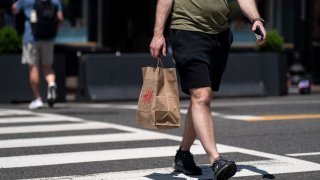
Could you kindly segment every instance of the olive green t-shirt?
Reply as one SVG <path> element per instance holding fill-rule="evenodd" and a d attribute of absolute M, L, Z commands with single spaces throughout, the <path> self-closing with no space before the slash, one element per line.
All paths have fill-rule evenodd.
<path fill-rule="evenodd" d="M 173 9 L 170 28 L 183 30 L 204 32 L 205 33 L 214 34 L 219 33 L 225 31 L 228 27 L 228 19 L 229 9 L 227 0 L 174 0 Z"/>

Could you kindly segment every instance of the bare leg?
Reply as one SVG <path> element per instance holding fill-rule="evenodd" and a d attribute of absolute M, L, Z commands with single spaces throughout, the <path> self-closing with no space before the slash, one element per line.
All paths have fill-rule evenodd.
<path fill-rule="evenodd" d="M 40 85 L 39 70 L 39 66 L 37 65 L 30 65 L 29 68 L 29 77 L 33 94 L 35 98 L 36 100 L 36 98 L 40 98 L 41 97 L 40 90 Z"/>
<path fill-rule="evenodd" d="M 190 129 L 192 129 L 192 124 L 197 135 L 200 141 L 210 160 L 210 163 L 214 162 L 214 161 L 219 155 L 217 151 L 215 136 L 213 120 L 211 113 L 210 104 L 212 96 L 212 93 L 211 88 L 207 87 L 203 87 L 205 88 L 199 88 L 190 90 L 191 94 L 191 107 L 190 105 L 189 111 L 191 111 L 191 118 L 193 123 L 190 123 Z M 190 138 L 191 141 L 193 137 L 194 139 L 193 133 L 191 130 L 190 135 L 190 136 L 185 138 Z"/>
<path fill-rule="evenodd" d="M 55 83 L 55 75 L 53 70 L 51 66 L 52 65 L 43 65 L 43 68 L 46 80 L 49 85 L 53 83 Z"/>
<path fill-rule="evenodd" d="M 181 144 L 181 150 L 190 150 L 191 147 L 195 140 L 197 136 L 193 125 L 191 113 L 192 103 L 190 103 L 187 114 L 185 122 L 185 127 L 183 137 Z"/>

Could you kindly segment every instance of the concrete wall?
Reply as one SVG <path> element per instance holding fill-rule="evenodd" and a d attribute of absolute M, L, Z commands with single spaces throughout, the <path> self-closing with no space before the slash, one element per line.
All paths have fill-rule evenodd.
<path fill-rule="evenodd" d="M 219 96 L 274 96 L 283 95 L 287 94 L 287 71 L 286 56 L 285 54 L 269 53 L 231 53 L 229 59 L 227 68 L 223 77 L 220 91 L 216 94 Z"/>
<path fill-rule="evenodd" d="M 107 54 L 85 54 L 80 59 L 80 70 L 79 81 L 78 100 L 85 101 L 100 101 L 123 100 L 137 100 L 142 83 L 142 78 L 141 67 L 146 66 L 154 66 L 157 62 L 147 54 L 130 54 L 118 56 Z M 242 54 L 231 54 L 228 62 L 228 66 L 223 78 L 220 90 L 216 95 L 221 97 L 242 96 L 272 96 L 283 95 L 287 93 L 286 68 L 286 56 L 272 53 L 263 54 L 255 53 Z M 163 60 L 165 67 L 173 67 L 172 58 L 168 57 Z M 186 96 L 181 93 L 182 97 Z"/>
<path fill-rule="evenodd" d="M 77 95 L 77 100 L 82 101 L 100 101 L 123 100 L 136 100 L 139 95 L 142 82 L 142 76 L 141 67 L 148 66 L 155 66 L 157 61 L 151 58 L 149 54 L 127 54 L 119 56 L 112 54 L 85 54 L 79 60 L 79 85 Z M 247 96 L 272 96 L 285 95 L 287 92 L 287 87 L 286 72 L 287 74 L 286 56 L 282 54 L 277 54 L 269 53 L 265 54 L 253 53 L 232 53 L 229 58 L 227 68 L 224 75 L 220 89 L 216 96 L 220 97 Z M 28 77 L 28 66 L 21 64 L 21 55 L 0 55 L 0 77 L 2 77 L 2 82 L 0 86 L 0 103 L 23 102 L 32 100 L 32 94 Z M 58 90 L 58 101 L 65 101 L 66 90 L 65 83 L 65 66 L 66 60 L 64 55 L 60 54 L 55 56 L 54 68 L 57 76 Z M 164 67 L 175 67 L 171 57 L 167 57 L 163 59 Z M 41 90 L 44 100 L 46 99 L 46 83 L 42 77 L 41 84 Z M 181 97 L 188 97 L 181 92 Z"/>
<path fill-rule="evenodd" d="M 21 57 L 20 53 L 15 55 L 0 55 L 0 75 L 1 79 L 0 92 L 0 103 L 25 102 L 32 101 L 33 97 L 29 81 L 29 70 L 28 65 L 21 65 Z M 53 66 L 56 73 L 57 82 L 58 86 L 58 101 L 65 101 L 65 94 L 66 90 L 65 81 L 65 59 L 63 55 L 55 55 L 55 61 Z M 44 79 L 45 78 L 41 78 L 41 92 L 43 100 L 46 101 L 47 91 L 47 85 Z"/>

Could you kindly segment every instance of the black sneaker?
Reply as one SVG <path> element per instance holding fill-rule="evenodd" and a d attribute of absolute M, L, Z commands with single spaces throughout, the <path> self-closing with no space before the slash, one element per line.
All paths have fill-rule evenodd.
<path fill-rule="evenodd" d="M 193 156 L 190 152 L 191 151 L 182 151 L 180 147 L 175 156 L 175 158 L 173 167 L 176 171 L 181 172 L 182 172 L 187 175 L 201 175 L 202 173 L 202 169 L 195 164 Z"/>
<path fill-rule="evenodd" d="M 220 156 L 219 156 L 212 165 L 213 173 L 213 180 L 224 180 L 228 179 L 233 176 L 234 176 L 237 170 L 237 169 L 236 165 L 234 161 L 229 161 L 224 158 Z"/>
<path fill-rule="evenodd" d="M 57 98 L 56 91 L 56 86 L 50 86 L 48 87 L 47 100 L 49 107 L 53 107 L 55 102 L 56 102 L 56 96 Z"/>

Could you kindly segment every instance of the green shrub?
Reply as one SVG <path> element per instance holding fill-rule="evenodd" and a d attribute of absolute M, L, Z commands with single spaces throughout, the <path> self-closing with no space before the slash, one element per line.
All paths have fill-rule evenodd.
<path fill-rule="evenodd" d="M 7 26 L 0 29 L 0 53 L 15 53 L 20 52 L 22 44 L 21 39 L 18 34 L 16 30 L 12 27 Z"/>
<path fill-rule="evenodd" d="M 276 52 L 281 52 L 283 50 L 283 46 L 284 42 L 283 38 L 278 32 L 274 31 L 268 31 L 266 35 L 266 42 L 264 44 L 257 46 L 258 50 L 261 51 L 266 51 L 271 52 L 269 51 Z"/>

